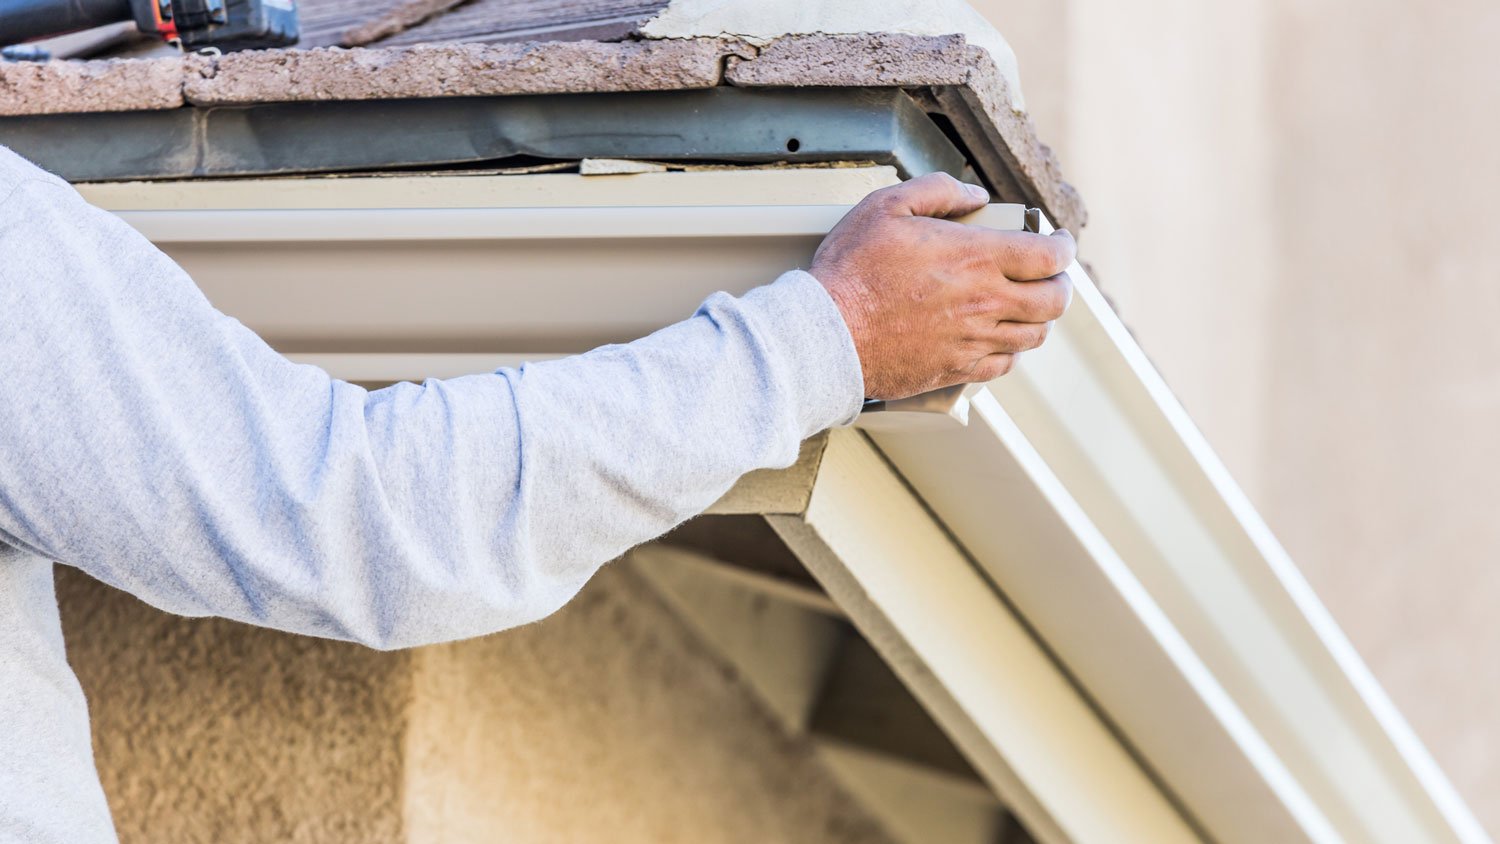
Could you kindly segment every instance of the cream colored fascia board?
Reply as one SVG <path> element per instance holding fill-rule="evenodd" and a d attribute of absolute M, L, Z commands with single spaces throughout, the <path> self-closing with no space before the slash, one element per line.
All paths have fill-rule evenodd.
<path fill-rule="evenodd" d="M 132 183 L 81 186 L 85 196 L 135 225 L 186 268 L 215 306 L 239 319 L 284 352 L 324 366 L 337 377 L 365 381 L 396 380 L 446 374 L 479 358 L 582 351 L 605 342 L 628 340 L 689 315 L 710 289 L 743 292 L 805 262 L 841 209 L 897 178 L 890 167 L 833 167 L 593 176 L 558 174 L 527 176 L 421 176 Z"/>
<path fill-rule="evenodd" d="M 1427 754 L 1086 274 L 1074 265 L 1077 299 L 1043 348 L 973 399 L 970 428 L 940 436 L 874 435 L 893 462 L 995 579 L 1210 834 L 1218 841 L 1488 841 L 1480 826 Z"/>
<path fill-rule="evenodd" d="M 1042 844 L 1137 841 L 1164 844 L 1200 840 L 976 567 L 859 432 L 846 429 L 832 432 L 806 514 L 768 516 L 769 522 L 961 749 L 988 783 Z"/>
<path fill-rule="evenodd" d="M 849 210 L 849 205 L 806 205 L 798 206 L 696 206 L 576 207 L 544 208 L 205 210 L 190 213 L 174 210 L 130 210 L 116 213 L 157 244 L 416 242 L 578 241 L 582 233 L 592 233 L 592 239 L 779 238 L 825 233 Z"/>
<path fill-rule="evenodd" d="M 873 190 L 899 181 L 894 166 L 831 166 L 821 167 L 775 168 L 736 167 L 731 169 L 593 176 L 572 174 L 482 175 L 342 176 L 100 183 L 81 184 L 76 187 L 89 202 L 112 211 L 268 210 L 358 209 L 618 207 L 623 206 L 852 204 Z"/>

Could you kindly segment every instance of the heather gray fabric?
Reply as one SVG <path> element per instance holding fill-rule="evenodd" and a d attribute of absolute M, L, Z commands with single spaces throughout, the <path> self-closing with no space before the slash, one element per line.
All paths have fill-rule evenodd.
<path fill-rule="evenodd" d="M 739 298 L 715 294 L 691 318 L 634 343 L 522 368 L 370 392 L 282 358 L 238 322 L 215 311 L 178 267 L 116 218 L 87 205 L 70 187 L 0 148 L 0 840 L 78 844 L 115 838 L 93 767 L 85 702 L 65 659 L 50 560 L 72 565 L 174 614 L 222 616 L 278 629 L 397 648 L 479 635 L 540 619 L 568 601 L 600 565 L 705 508 L 750 469 L 791 465 L 802 438 L 855 416 L 863 393 L 858 359 L 835 306 L 814 278 L 797 271 Z"/>

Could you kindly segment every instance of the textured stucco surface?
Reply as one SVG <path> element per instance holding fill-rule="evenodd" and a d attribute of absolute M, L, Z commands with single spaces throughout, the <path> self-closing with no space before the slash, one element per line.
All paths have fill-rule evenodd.
<path fill-rule="evenodd" d="M 695 638 L 633 571 L 618 563 L 602 571 L 573 603 L 542 623 L 478 640 L 406 652 L 380 653 L 352 645 L 274 633 L 227 622 L 173 618 L 71 571 L 58 570 L 71 660 L 91 701 L 97 759 L 123 841 L 310 842 L 639 842 L 887 844 L 883 830 L 840 789 L 803 739 L 786 737 L 744 684 Z"/>
<path fill-rule="evenodd" d="M 1032 115 L 1090 202 L 1091 221 L 1082 248 L 1136 335 L 1396 703 L 1493 835 L 1500 836 L 1500 561 L 1500 522 L 1490 514 L 1500 497 L 1500 284 L 1500 241 L 1490 233 L 1500 178 L 1492 103 L 1500 86 L 1500 5 L 1484 0 L 1425 6 L 1388 0 L 1267 0 L 1238 4 L 1151 2 L 976 0 L 1021 55 Z"/>
<path fill-rule="evenodd" d="M 179 107 L 183 104 L 183 79 L 190 60 L 171 57 L 147 59 L 124 59 L 97 61 L 0 62 L 0 115 L 82 113 L 110 111 L 156 110 Z"/>
<path fill-rule="evenodd" d="M 97 763 L 123 844 L 154 842 L 396 842 L 402 840 L 403 735 L 411 698 L 411 653 L 380 653 L 356 646 L 271 632 L 220 620 L 189 620 L 163 614 L 129 596 L 59 566 L 58 589 L 70 659 L 89 699 Z"/>
<path fill-rule="evenodd" d="M 713 87 L 720 82 L 723 57 L 737 49 L 732 43 L 708 39 L 691 41 L 603 43 L 590 41 L 537 44 L 498 44 L 420 45 L 398 48 L 249 51 L 221 56 L 203 74 L 186 78 L 186 98 L 194 104 L 206 105 L 282 101 L 339 100 L 685 89 Z"/>
<path fill-rule="evenodd" d="M 493 840 L 488 831 L 503 829 L 510 844 L 586 841 L 727 844 L 887 842 L 877 825 L 834 785 L 807 740 L 784 737 L 772 716 L 663 603 L 626 563 L 604 570 L 574 603 L 542 624 L 469 643 L 422 650 L 417 666 L 416 705 L 409 742 L 408 812 L 412 841 L 453 844 Z"/>
<path fill-rule="evenodd" d="M 815 3 L 804 0 L 671 0 L 666 9 L 639 29 L 642 34 L 651 38 L 717 37 L 746 40 L 757 45 L 770 44 L 786 36 L 886 34 L 900 36 L 937 37 L 959 35 L 990 56 L 1006 79 L 1009 99 L 1019 111 L 1024 105 L 1015 53 L 1000 32 L 965 0 L 819 0 Z"/>
<path fill-rule="evenodd" d="M 882 33 L 868 36 L 786 36 L 764 46 L 751 58 L 729 57 L 726 67 L 725 79 L 736 86 L 833 87 L 876 85 L 944 85 L 965 84 L 971 72 L 966 57 L 967 42 L 962 35 L 927 37 Z"/>
<path fill-rule="evenodd" d="M 1500 330 L 1500 239 L 1494 235 L 1500 166 L 1494 142 L 1500 123 L 1493 105 L 1500 94 L 1500 5 L 1488 0 L 1456 0 L 1437 6 L 1343 0 L 1276 0 L 1272 22 L 1277 58 L 1270 78 L 1278 134 L 1274 187 L 1284 204 L 1274 298 L 1284 305 L 1267 328 L 1270 380 L 1265 440 L 1268 463 L 1260 499 L 1273 525 L 1414 726 L 1462 789 L 1493 836 L 1500 837 L 1500 539 Z"/>
<path fill-rule="evenodd" d="M 1056 154 L 1040 140 L 1029 114 L 1012 107 L 1013 95 L 1010 80 L 987 50 L 968 43 L 962 35 L 924 36 L 885 33 L 853 36 L 832 35 L 786 36 L 761 47 L 753 58 L 736 56 L 726 59 L 725 81 L 743 87 L 855 86 L 929 86 L 953 93 L 947 98 L 976 118 L 987 144 L 999 151 L 1007 166 L 1039 200 L 1057 225 L 1077 230 L 1083 226 L 1088 215 L 1078 192 L 1065 180 Z"/>

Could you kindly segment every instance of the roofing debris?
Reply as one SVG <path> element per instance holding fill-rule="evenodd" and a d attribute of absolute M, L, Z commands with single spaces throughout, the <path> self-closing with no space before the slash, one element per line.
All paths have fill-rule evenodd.
<path fill-rule="evenodd" d="M 388 46 L 441 42 L 487 43 L 533 41 L 624 40 L 634 36 L 639 28 L 668 5 L 665 0 L 509 0 L 472 0 L 413 29 L 380 42 Z"/>
<path fill-rule="evenodd" d="M 468 0 L 406 0 L 401 4 L 374 18 L 362 22 L 346 30 L 341 37 L 341 46 L 350 47 L 365 46 L 397 34 L 461 4 Z"/>
<path fill-rule="evenodd" d="M 664 0 L 443 0 L 302 0 L 299 5 L 303 31 L 301 46 L 308 48 L 340 45 L 353 46 L 379 42 L 389 47 L 422 43 L 612 40 L 624 40 L 668 4 Z M 352 38 L 355 30 L 375 30 L 383 20 L 382 30 L 396 23 L 395 28 L 368 41 Z"/>
<path fill-rule="evenodd" d="M 645 161 L 627 159 L 587 158 L 579 162 L 579 174 L 588 176 L 605 175 L 630 175 L 643 173 L 668 172 L 669 168 L 664 164 Z"/>

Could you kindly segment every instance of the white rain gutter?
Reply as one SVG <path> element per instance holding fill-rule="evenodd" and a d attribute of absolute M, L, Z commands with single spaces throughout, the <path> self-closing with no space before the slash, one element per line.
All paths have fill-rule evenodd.
<path fill-rule="evenodd" d="M 917 432 L 871 431 L 877 445 L 1210 838 L 1222 842 L 1482 842 L 1486 836 L 1079 265 L 1073 267 L 1078 297 L 1043 349 L 1028 355 L 1014 373 L 974 395 L 970 423 Z M 409 377 L 418 364 L 437 376 L 517 354 L 579 352 L 599 342 L 629 339 L 686 315 L 709 291 L 747 289 L 807 260 L 818 241 L 848 206 L 725 206 L 706 196 L 694 207 L 121 210 L 119 214 L 184 263 L 216 304 L 281 346 L 358 380 Z"/>

